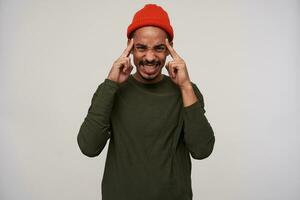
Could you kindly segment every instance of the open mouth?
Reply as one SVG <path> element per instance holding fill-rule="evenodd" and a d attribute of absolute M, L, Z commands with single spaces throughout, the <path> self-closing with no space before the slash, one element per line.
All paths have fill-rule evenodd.
<path fill-rule="evenodd" d="M 159 66 L 158 64 L 154 65 L 141 65 L 142 70 L 146 73 L 148 74 L 152 74 L 155 73 Z"/>

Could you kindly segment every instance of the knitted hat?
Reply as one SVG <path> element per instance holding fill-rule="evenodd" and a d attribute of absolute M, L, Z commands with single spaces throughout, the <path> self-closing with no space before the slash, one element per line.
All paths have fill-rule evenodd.
<path fill-rule="evenodd" d="M 172 41 L 174 36 L 173 29 L 170 23 L 170 21 L 167 13 L 162 7 L 158 6 L 155 4 L 146 4 L 143 8 L 136 12 L 133 18 L 132 23 L 128 26 L 127 33 L 127 38 L 130 39 L 131 35 L 131 33 L 135 31 L 135 30 L 144 26 L 155 26 L 160 28 L 164 30 L 169 36 L 169 40 Z"/>

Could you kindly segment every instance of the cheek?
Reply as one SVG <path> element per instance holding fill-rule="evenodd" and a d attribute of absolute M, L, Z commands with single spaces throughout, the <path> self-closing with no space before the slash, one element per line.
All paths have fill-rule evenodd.
<path fill-rule="evenodd" d="M 133 61 L 136 66 L 138 66 L 138 65 L 140 61 L 141 60 L 137 57 L 135 57 L 134 56 Z"/>
<path fill-rule="evenodd" d="M 133 61 L 136 66 L 138 66 L 139 62 L 142 60 L 142 56 L 137 53 L 133 53 Z"/>
<path fill-rule="evenodd" d="M 166 56 L 164 55 L 162 56 L 159 57 L 159 58 L 161 62 L 162 66 L 164 64 L 166 60 Z"/>

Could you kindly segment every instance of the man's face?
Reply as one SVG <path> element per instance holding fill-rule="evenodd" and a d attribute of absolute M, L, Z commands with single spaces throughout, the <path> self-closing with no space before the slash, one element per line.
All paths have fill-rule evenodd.
<path fill-rule="evenodd" d="M 165 44 L 165 39 L 168 37 L 165 31 L 157 27 L 151 26 L 147 26 L 138 29 L 134 32 L 133 39 L 134 37 L 133 57 L 133 61 L 137 72 L 135 77 L 139 79 L 140 81 L 145 82 L 157 82 L 161 77 L 161 71 L 164 66 L 168 52 L 168 50 Z"/>

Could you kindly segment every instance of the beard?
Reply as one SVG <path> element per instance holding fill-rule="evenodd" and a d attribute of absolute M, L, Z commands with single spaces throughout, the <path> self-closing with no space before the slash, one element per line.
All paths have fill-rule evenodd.
<path fill-rule="evenodd" d="M 142 61 L 144 60 L 140 61 L 138 65 L 139 65 L 139 67 L 149 66 L 156 67 L 160 67 L 161 63 L 158 59 L 158 61 L 154 60 L 150 62 L 146 60 L 147 61 Z"/>
<path fill-rule="evenodd" d="M 160 74 L 155 75 L 151 76 L 149 76 L 145 77 L 143 74 L 138 71 L 138 73 L 139 73 L 141 78 L 145 81 L 151 81 L 157 78 Z"/>
<path fill-rule="evenodd" d="M 140 61 L 138 65 L 139 70 L 137 70 L 141 78 L 145 81 L 150 81 L 154 80 L 158 77 L 160 76 L 160 72 L 159 74 L 158 71 L 159 69 L 160 71 L 161 63 L 162 62 L 154 60 L 150 62 L 146 61 Z M 151 71 L 153 70 L 156 71 L 152 74 L 153 73 L 147 73 L 144 71 Z M 144 72 L 141 72 L 142 71 Z"/>

